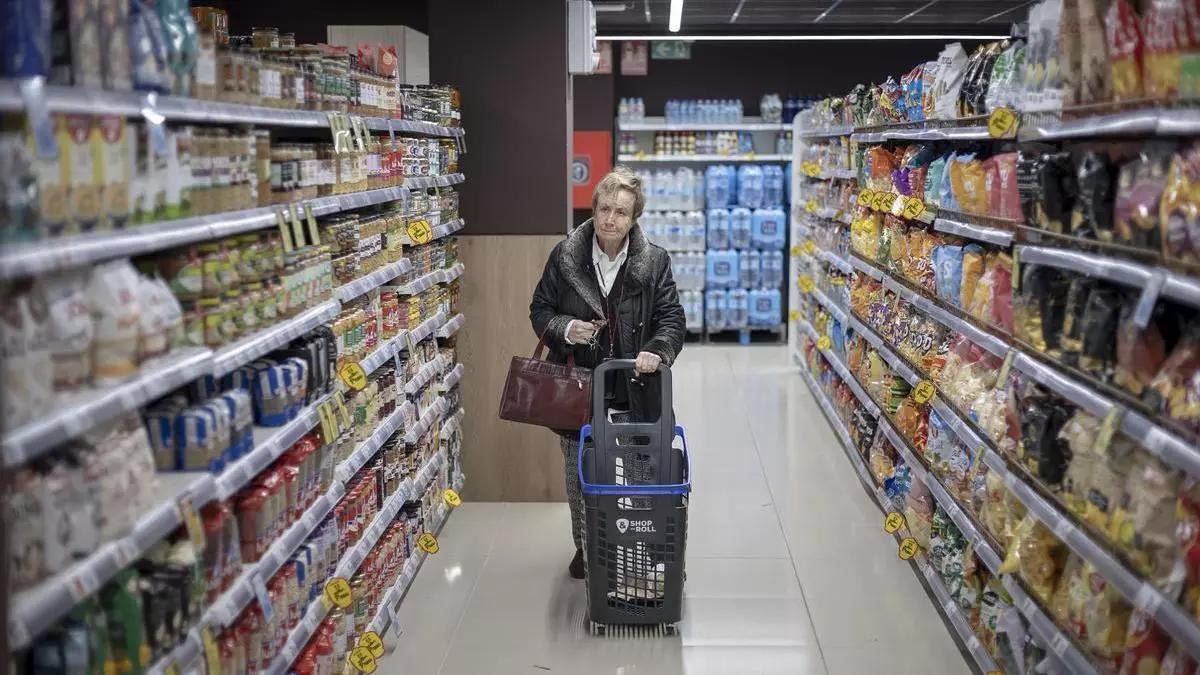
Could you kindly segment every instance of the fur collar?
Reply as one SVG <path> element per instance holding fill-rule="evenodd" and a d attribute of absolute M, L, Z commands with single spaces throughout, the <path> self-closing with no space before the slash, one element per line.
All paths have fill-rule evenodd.
<path fill-rule="evenodd" d="M 602 300 L 592 267 L 592 248 L 594 237 L 594 221 L 590 219 L 570 233 L 563 246 L 559 262 L 560 271 L 571 286 L 599 317 L 604 315 Z M 654 280 L 654 247 L 649 243 L 639 225 L 635 223 L 628 233 L 629 246 L 625 269 L 627 287 L 646 287 Z"/>

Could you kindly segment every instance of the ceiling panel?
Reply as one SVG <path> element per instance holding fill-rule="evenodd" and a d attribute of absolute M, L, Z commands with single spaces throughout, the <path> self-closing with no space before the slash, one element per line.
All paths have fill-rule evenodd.
<path fill-rule="evenodd" d="M 1033 0 L 743 0 L 684 0 L 683 31 L 712 32 L 743 32 L 747 27 L 766 28 L 779 32 L 821 24 L 837 27 L 900 25 L 906 24 L 977 29 L 1007 28 L 1012 22 L 1024 20 Z M 627 0 L 624 12 L 598 12 L 598 22 L 602 29 L 620 28 L 656 32 L 666 29 L 670 0 Z M 736 23 L 729 22 L 739 3 L 741 7 Z M 652 22 L 646 22 L 644 9 L 649 6 Z"/>

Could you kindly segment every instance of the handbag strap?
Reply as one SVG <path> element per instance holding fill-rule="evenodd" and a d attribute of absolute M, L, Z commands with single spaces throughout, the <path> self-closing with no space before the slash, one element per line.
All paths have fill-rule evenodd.
<path fill-rule="evenodd" d="M 546 335 L 545 332 L 540 337 L 532 357 L 535 360 L 543 360 L 543 352 L 545 351 L 546 343 Z M 575 366 L 575 362 L 574 349 L 569 349 L 567 357 L 567 365 L 573 369 Z"/>

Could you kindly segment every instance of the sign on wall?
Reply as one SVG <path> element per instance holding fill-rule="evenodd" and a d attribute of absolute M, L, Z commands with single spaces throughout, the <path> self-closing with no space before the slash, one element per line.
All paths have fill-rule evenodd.
<path fill-rule="evenodd" d="M 675 40 L 656 40 L 651 43 L 651 58 L 657 60 L 689 60 L 691 57 L 691 42 Z"/>
<path fill-rule="evenodd" d="M 592 193 L 598 181 L 612 169 L 612 134 L 608 131 L 574 131 L 573 136 L 573 154 L 571 167 L 572 205 L 573 209 L 590 209 Z"/>
<path fill-rule="evenodd" d="M 648 74 L 648 49 L 646 41 L 623 41 L 622 45 L 621 64 L 621 75 L 629 75 L 644 76 Z"/>

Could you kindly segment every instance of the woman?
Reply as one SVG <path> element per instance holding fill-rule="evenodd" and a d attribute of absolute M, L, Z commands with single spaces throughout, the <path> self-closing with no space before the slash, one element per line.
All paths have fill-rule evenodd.
<path fill-rule="evenodd" d="M 669 367 L 680 352 L 685 334 L 685 319 L 666 251 L 648 241 L 637 223 L 645 203 L 640 179 L 629 169 L 619 166 L 600 181 L 592 195 L 593 218 L 577 228 L 551 252 L 530 304 L 530 318 L 535 334 L 545 337 L 553 361 L 565 364 L 569 351 L 574 353 L 576 366 L 594 368 L 608 359 L 635 359 L 639 379 L 632 384 L 623 377 L 615 378 L 608 409 L 627 411 L 631 421 L 653 421 L 659 419 L 661 403 L 660 383 L 655 375 L 660 364 Z M 573 578 L 584 579 L 583 545 L 584 515 L 577 470 L 578 430 L 563 430 L 562 446 L 566 467 L 566 482 L 576 552 L 568 570 Z"/>

